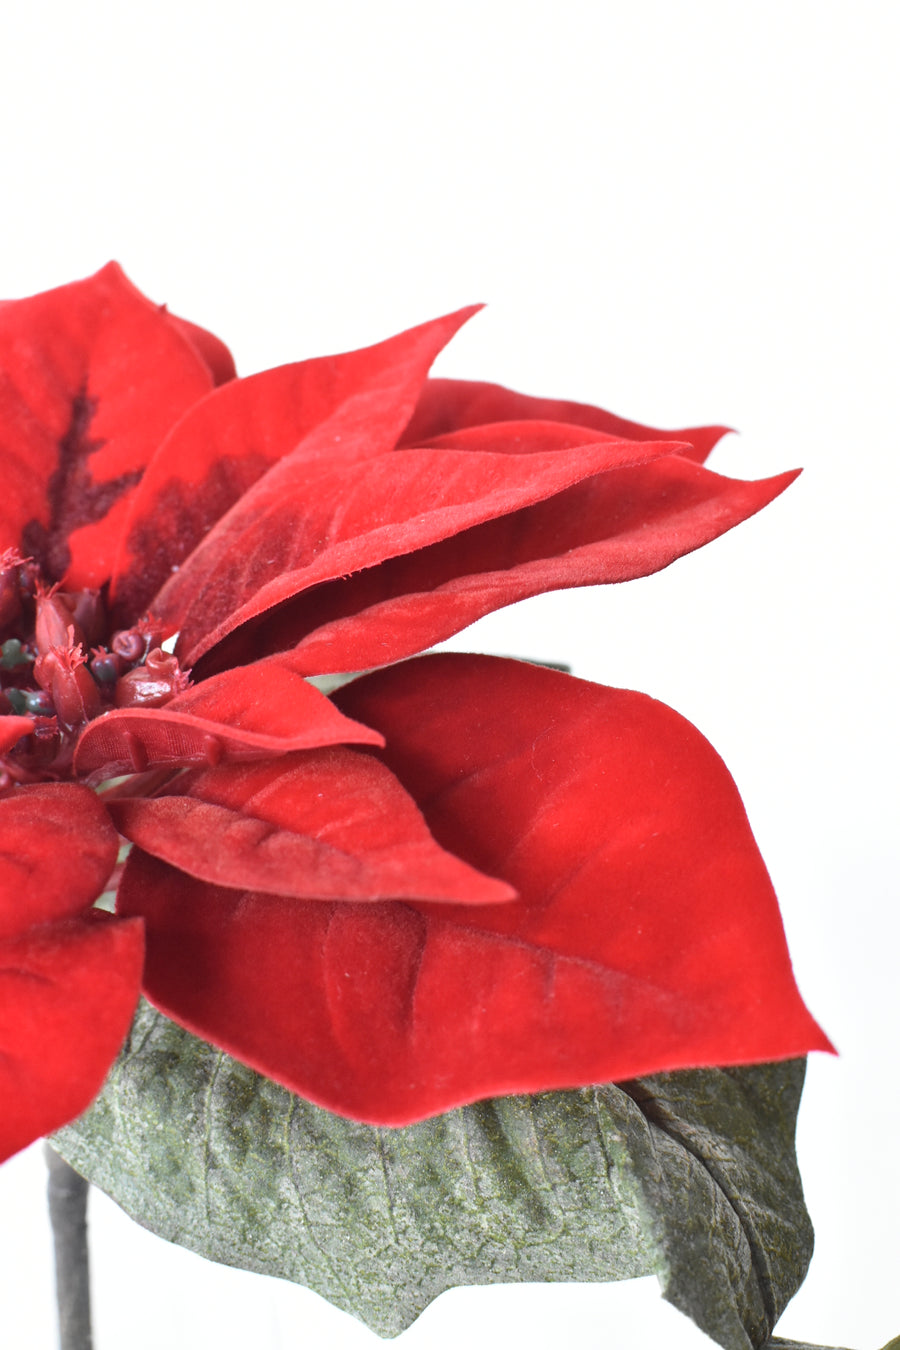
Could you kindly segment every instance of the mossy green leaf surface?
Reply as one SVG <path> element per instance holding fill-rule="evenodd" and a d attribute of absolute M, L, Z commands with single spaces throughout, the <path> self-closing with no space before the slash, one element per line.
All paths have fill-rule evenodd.
<path fill-rule="evenodd" d="M 213 1260 L 302 1283 L 388 1338 L 402 1332 L 443 1290 L 460 1285 L 528 1281 L 597 1282 L 657 1273 L 666 1296 L 728 1350 L 750 1350 L 765 1343 L 782 1308 L 802 1280 L 813 1244 L 794 1159 L 793 1131 L 804 1071 L 803 1060 L 743 1069 L 684 1071 L 615 1085 L 488 1100 L 398 1130 L 356 1124 L 313 1106 L 200 1041 L 142 1002 L 128 1042 L 92 1110 L 54 1137 L 54 1145 L 70 1163 L 150 1230 Z"/>

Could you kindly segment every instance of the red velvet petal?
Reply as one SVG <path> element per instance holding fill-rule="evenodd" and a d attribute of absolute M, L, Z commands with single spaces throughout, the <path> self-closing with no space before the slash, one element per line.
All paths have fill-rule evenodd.
<path fill-rule="evenodd" d="M 213 382 L 203 359 L 163 313 L 133 287 L 116 264 L 109 264 L 92 278 L 0 307 L 0 472 L 4 488 L 0 512 L 0 547 L 17 544 L 40 561 L 46 578 L 64 577 L 71 588 L 101 585 L 108 577 L 130 495 L 165 433 L 189 406 L 208 392 Z"/>
<path fill-rule="evenodd" d="M 142 926 L 139 921 L 119 921 L 94 910 L 89 916 L 36 926 L 21 937 L 0 941 L 0 1161 L 70 1121 L 86 1109 L 96 1096 L 129 1028 L 139 994 L 143 952 Z"/>
<path fill-rule="evenodd" d="M 182 630 L 178 648 L 189 665 L 239 625 L 305 589 L 414 550 L 561 492 L 587 476 L 671 453 L 671 443 L 585 442 L 586 433 L 577 428 L 553 427 L 553 448 L 517 454 L 437 449 L 413 449 L 335 466 L 331 457 L 287 456 L 256 484 L 208 536 L 153 603 L 163 621 Z M 543 441 L 551 436 L 545 424 L 535 424 L 535 434 Z"/>
<path fill-rule="evenodd" d="M 316 430 L 329 449 L 354 439 L 358 455 L 373 455 L 393 446 L 409 416 L 434 357 L 478 307 L 469 307 L 360 351 L 283 366 L 225 385 L 199 406 L 171 433 L 144 477 L 123 542 L 112 590 L 122 619 L 146 609 L 158 589 L 211 528 L 269 468 Z"/>
<path fill-rule="evenodd" d="M 669 431 L 652 428 L 624 419 L 593 406 L 564 400 L 537 398 L 517 393 L 495 384 L 447 379 L 431 379 L 426 382 L 412 418 L 401 440 L 401 445 L 416 445 L 425 440 L 474 425 L 519 419 L 537 419 L 571 423 L 605 432 L 614 436 L 640 440 L 667 440 L 687 442 L 691 448 L 678 451 L 687 458 L 703 463 L 717 442 L 732 429 L 722 426 L 708 426 Z"/>
<path fill-rule="evenodd" d="M 194 323 L 166 311 L 168 319 L 176 328 L 194 347 L 205 362 L 216 386 L 223 384 L 235 378 L 237 373 L 233 357 L 225 343 L 214 334 Z"/>
<path fill-rule="evenodd" d="M 733 782 L 718 756 L 694 728 L 671 710 L 639 694 L 593 686 L 546 670 L 489 658 L 440 656 L 381 671 L 341 690 L 342 706 L 373 721 L 387 734 L 389 760 L 418 798 L 439 840 L 475 865 L 504 875 L 524 897 L 505 905 L 476 908 L 409 903 L 315 904 L 212 887 L 194 879 L 174 887 L 171 868 L 140 854 L 132 868 L 124 911 L 144 914 L 148 928 L 147 993 L 167 1014 L 321 1106 L 376 1124 L 401 1125 L 485 1096 L 574 1086 L 682 1067 L 768 1060 L 831 1047 L 796 993 L 774 894 Z"/>
<path fill-rule="evenodd" d="M 90 723 L 78 742 L 74 766 L 80 775 L 111 777 L 161 765 L 215 764 L 280 756 L 292 751 L 343 743 L 383 745 L 381 735 L 341 715 L 332 702 L 290 668 L 285 658 L 276 657 L 219 674 L 185 691 L 163 707 L 116 709 Z"/>
<path fill-rule="evenodd" d="M 177 781 L 175 796 L 109 802 L 109 808 L 121 833 L 147 852 L 208 883 L 287 896 L 323 900 L 375 900 L 397 896 L 480 905 L 511 900 L 516 894 L 509 886 L 482 875 L 436 846 L 415 803 L 383 765 L 367 755 L 340 748 L 294 755 L 278 762 L 199 771 Z M 121 914 L 141 913 L 128 899 L 134 892 L 124 883 L 118 898 Z M 183 879 L 170 872 L 170 889 L 179 896 Z M 137 859 L 125 869 L 128 877 L 141 868 Z"/>
<path fill-rule="evenodd" d="M 673 454 L 649 464 L 596 475 L 546 500 L 461 532 L 451 538 L 306 591 L 232 635 L 211 652 L 204 666 L 215 668 L 274 651 L 288 652 L 292 666 L 303 673 L 367 669 L 410 656 L 448 637 L 488 613 L 519 600 L 554 589 L 624 581 L 654 572 L 714 539 L 765 506 L 797 476 L 793 472 L 755 482 L 727 479 Z"/>
<path fill-rule="evenodd" d="M 18 788 L 12 795 L 0 798 L 0 940 L 14 937 L 32 926 L 77 915 L 90 908 L 115 866 L 119 839 L 102 803 L 92 791 L 77 784 L 42 784 Z"/>

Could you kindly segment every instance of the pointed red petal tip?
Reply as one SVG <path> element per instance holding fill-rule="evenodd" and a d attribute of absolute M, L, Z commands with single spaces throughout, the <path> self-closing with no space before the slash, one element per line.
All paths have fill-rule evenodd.
<path fill-rule="evenodd" d="M 100 585 L 109 578 L 113 555 L 135 486 L 163 436 L 188 407 L 209 392 L 214 380 L 198 349 L 129 280 L 115 262 L 89 278 L 5 305 L 0 310 L 0 474 L 4 490 L 0 508 L 0 536 L 18 541 L 39 563 L 46 580 L 64 578 L 72 589 Z"/>
<path fill-rule="evenodd" d="M 469 306 L 368 347 L 347 353 L 292 363 L 224 384 L 192 409 L 162 442 L 137 491 L 122 536 L 110 591 L 122 619 L 141 612 L 173 574 L 176 588 L 178 567 L 217 522 L 283 457 L 320 457 L 324 450 L 346 462 L 392 450 L 410 416 L 434 358 L 480 306 Z M 177 597 L 168 605 L 178 628 Z"/>
<path fill-rule="evenodd" d="M 322 902 L 380 901 L 406 898 L 475 906 L 502 904 L 517 898 L 514 888 L 469 866 L 435 843 L 415 802 L 382 764 L 370 756 L 341 747 L 284 756 L 268 763 L 229 765 L 197 771 L 177 781 L 170 796 L 109 802 L 109 808 L 120 832 L 146 852 L 179 870 L 212 885 Z M 121 913 L 141 913 L 121 898 Z M 182 879 L 173 872 L 170 883 L 176 892 Z"/>
<path fill-rule="evenodd" d="M 592 428 L 611 436 L 639 440 L 669 439 L 689 442 L 689 448 L 678 452 L 702 464 L 722 435 L 733 429 L 723 426 L 709 426 L 675 430 L 665 430 L 634 422 L 595 406 L 567 400 L 542 398 L 518 393 L 503 386 L 486 382 L 433 378 L 427 381 L 413 415 L 401 439 L 401 446 L 415 445 L 439 435 L 478 425 L 521 419 L 549 420 Z"/>
<path fill-rule="evenodd" d="M 465 428 L 441 437 L 454 448 L 412 447 L 357 465 L 350 495 L 345 471 L 316 473 L 314 502 L 297 528 L 288 528 L 291 500 L 304 491 L 285 482 L 298 467 L 286 461 L 265 478 L 198 551 L 180 577 L 197 582 L 191 607 L 181 618 L 185 660 L 205 673 L 270 652 L 285 651 L 294 669 L 307 674 L 373 668 L 420 652 L 501 606 L 554 589 L 620 582 L 653 573 L 708 543 L 763 508 L 796 478 L 796 471 L 752 482 L 720 476 L 673 450 L 673 442 L 610 440 L 595 430 L 554 423 L 516 421 Z M 262 549 L 277 565 L 270 575 L 251 565 Z"/>
<path fill-rule="evenodd" d="M 521 897 L 500 905 L 325 902 L 265 893 L 254 881 L 241 891 L 200 876 L 178 878 L 170 863 L 134 849 L 120 893 L 122 912 L 144 916 L 148 937 L 146 992 L 165 1013 L 256 1069 L 325 1108 L 371 1124 L 401 1126 L 485 1097 L 579 1086 L 679 1068 L 761 1062 L 832 1048 L 797 992 L 774 894 L 734 783 L 710 744 L 678 714 L 644 695 L 594 685 L 541 668 L 495 658 L 440 654 L 357 679 L 337 694 L 343 709 L 381 729 L 388 745 L 381 757 L 421 807 L 436 842 L 451 855 L 515 887 Z M 206 804 L 256 807 L 264 768 L 198 776 Z M 122 812 L 149 843 L 159 830 L 156 801 Z M 308 813 L 316 795 L 292 780 L 283 784 L 287 803 Z"/>

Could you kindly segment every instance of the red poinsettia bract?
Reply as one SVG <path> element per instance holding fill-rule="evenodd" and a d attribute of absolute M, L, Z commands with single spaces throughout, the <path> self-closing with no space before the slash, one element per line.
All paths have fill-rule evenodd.
<path fill-rule="evenodd" d="M 147 301 L 113 263 L 90 279 L 0 307 L 0 1158 L 87 1108 L 126 1034 L 140 990 L 176 1021 L 318 1104 L 368 1123 L 401 1125 L 488 1095 L 570 1086 L 681 1066 L 761 1061 L 829 1047 L 794 985 L 776 902 L 732 779 L 710 746 L 689 723 L 653 700 L 505 659 L 416 655 L 494 609 L 549 589 L 626 580 L 660 569 L 761 509 L 795 476 L 736 482 L 703 467 L 724 427 L 657 432 L 584 405 L 527 398 L 496 386 L 427 378 L 432 360 L 473 310 L 462 310 L 355 353 L 291 364 L 240 380 L 220 340 Z M 306 676 L 373 669 L 329 701 Z M 115 915 L 96 904 L 115 891 Z"/>

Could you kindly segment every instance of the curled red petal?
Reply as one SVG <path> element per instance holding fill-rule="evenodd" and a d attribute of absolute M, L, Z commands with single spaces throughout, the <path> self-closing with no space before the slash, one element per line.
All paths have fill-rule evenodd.
<path fill-rule="evenodd" d="M 18 937 L 0 940 L 0 1161 L 39 1138 L 61 1127 L 85 1110 L 96 1096 L 128 1030 L 139 996 L 143 954 L 143 935 L 141 922 L 116 920 L 96 910 L 88 916 L 38 925 Z"/>
<path fill-rule="evenodd" d="M 722 477 L 673 453 L 650 463 L 594 475 L 546 500 L 464 530 L 449 538 L 304 591 L 227 637 L 200 665 L 200 670 L 273 651 L 284 651 L 295 668 L 302 673 L 367 669 L 410 656 L 454 634 L 483 615 L 527 597 L 555 589 L 618 582 L 653 573 L 716 538 L 764 507 L 794 480 L 796 472 L 750 482 Z"/>
<path fill-rule="evenodd" d="M 142 481 L 123 540 L 111 590 L 123 619 L 148 607 L 155 593 L 211 528 L 275 462 L 296 449 L 316 428 L 333 450 L 355 434 L 360 454 L 370 455 L 393 446 L 411 412 L 432 360 L 477 307 L 458 311 L 360 351 L 291 364 L 225 384 L 191 412 L 162 445 Z"/>
<path fill-rule="evenodd" d="M 0 543 L 19 544 L 40 562 L 45 578 L 64 578 L 72 589 L 100 586 L 109 576 L 129 498 L 160 441 L 185 410 L 209 391 L 213 380 L 197 351 L 154 305 L 137 291 L 116 264 L 110 264 L 92 277 L 24 300 L 9 302 L 0 308 L 0 472 L 4 488 L 0 511 Z"/>
<path fill-rule="evenodd" d="M 338 748 L 293 755 L 276 762 L 197 771 L 177 782 L 171 796 L 110 801 L 109 809 L 121 833 L 142 849 L 183 872 L 215 885 L 318 900 L 376 900 L 397 896 L 479 905 L 507 901 L 516 893 L 504 883 L 485 876 L 436 845 L 415 803 L 383 764 L 365 754 Z M 132 902 L 134 873 L 141 873 L 136 857 L 120 890 L 120 913 L 142 913 Z M 173 874 L 170 884 L 176 894 L 182 882 Z"/>
<path fill-rule="evenodd" d="M 547 428 L 539 428 L 540 448 L 531 453 L 419 448 L 336 465 L 333 455 L 286 457 L 258 482 L 211 532 L 153 602 L 163 619 L 180 626 L 179 650 L 190 665 L 235 628 L 307 589 L 421 548 L 560 493 L 591 475 L 672 453 L 670 443 L 584 441 L 591 434 L 572 428 L 556 428 L 549 446 Z M 381 660 L 393 659 L 388 648 Z"/>
<path fill-rule="evenodd" d="M 382 745 L 381 735 L 342 715 L 331 701 L 291 669 L 286 659 L 275 657 L 216 675 L 184 691 L 163 707 L 151 709 L 132 708 L 112 711 L 88 724 L 76 747 L 75 767 L 78 774 L 108 777 L 142 771 L 149 766 L 211 764 L 268 758 L 315 747 L 349 743 Z"/>
<path fill-rule="evenodd" d="M 616 437 L 640 440 L 669 440 L 688 443 L 678 453 L 699 463 L 703 463 L 721 437 L 732 429 L 724 426 L 707 426 L 668 431 L 650 427 L 622 418 L 593 406 L 565 400 L 541 398 L 520 394 L 496 384 L 448 379 L 429 379 L 424 386 L 412 418 L 401 440 L 401 445 L 415 445 L 429 439 L 476 425 L 528 418 L 570 423 L 604 432 Z"/>
<path fill-rule="evenodd" d="M 12 938 L 34 925 L 66 918 L 86 912 L 100 893 L 115 864 L 119 839 L 102 802 L 88 788 L 72 783 L 48 783 L 22 787 L 0 799 L 0 939 Z"/>

